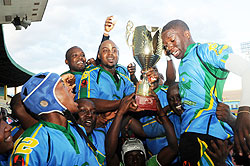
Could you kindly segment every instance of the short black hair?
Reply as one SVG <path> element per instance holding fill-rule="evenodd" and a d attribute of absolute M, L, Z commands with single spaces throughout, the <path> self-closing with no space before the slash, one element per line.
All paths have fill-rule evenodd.
<path fill-rule="evenodd" d="M 74 46 L 70 48 L 66 51 L 65 58 L 66 60 L 70 60 L 68 59 L 69 57 L 69 55 L 68 55 L 70 51 L 74 48 L 80 48 L 81 50 L 81 48 L 77 46 Z"/>
<path fill-rule="evenodd" d="M 188 26 L 184 21 L 180 20 L 176 19 L 178 20 L 173 20 L 169 22 L 163 27 L 162 32 L 166 32 L 164 31 L 171 29 L 175 29 L 179 28 L 183 30 L 184 31 L 188 30 L 189 32 L 189 27 Z"/>

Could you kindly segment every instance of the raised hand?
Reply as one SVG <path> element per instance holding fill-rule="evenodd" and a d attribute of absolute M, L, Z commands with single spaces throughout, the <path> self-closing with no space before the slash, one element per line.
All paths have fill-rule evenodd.
<path fill-rule="evenodd" d="M 105 21 L 104 28 L 105 32 L 109 33 L 114 27 L 116 23 L 116 20 L 114 20 L 114 16 L 110 16 L 108 17 L 107 17 Z"/>
<path fill-rule="evenodd" d="M 228 140 L 225 140 L 225 141 L 217 139 L 217 141 L 216 139 L 217 145 L 212 139 L 211 144 L 212 149 L 209 149 L 209 148 L 206 150 L 208 154 L 212 159 L 215 165 L 216 166 L 226 166 L 226 162 L 225 162 L 228 155 L 233 146 L 233 144 L 229 145 L 228 144 Z"/>

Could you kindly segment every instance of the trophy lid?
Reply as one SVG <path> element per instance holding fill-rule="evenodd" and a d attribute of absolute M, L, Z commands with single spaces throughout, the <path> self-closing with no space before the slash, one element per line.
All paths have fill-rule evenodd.
<path fill-rule="evenodd" d="M 161 29 L 158 27 L 153 27 L 142 25 L 144 26 L 140 26 L 136 27 L 134 33 L 132 42 L 133 54 L 134 58 L 142 69 L 146 71 L 151 67 L 153 67 L 159 60 L 162 54 L 162 48 Z"/>

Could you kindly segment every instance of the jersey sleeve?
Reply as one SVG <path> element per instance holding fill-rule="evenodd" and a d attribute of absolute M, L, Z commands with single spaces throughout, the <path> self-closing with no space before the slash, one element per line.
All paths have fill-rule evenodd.
<path fill-rule="evenodd" d="M 159 123 L 158 123 L 154 117 L 150 117 L 146 116 L 148 117 L 144 117 L 140 119 L 140 121 L 143 125 L 142 126 L 145 133 L 148 137 L 156 137 L 165 136 L 165 130 L 163 126 Z"/>
<path fill-rule="evenodd" d="M 135 92 L 135 86 L 134 85 L 127 76 L 123 75 L 125 78 L 123 79 L 127 80 L 125 82 L 125 87 L 124 92 L 125 96 L 127 96 Z"/>
<path fill-rule="evenodd" d="M 215 43 L 207 43 L 209 44 L 204 44 L 198 47 L 199 48 L 198 51 L 199 55 L 204 62 L 212 65 L 217 68 L 224 69 L 225 69 L 225 64 L 230 54 L 234 52 L 233 51 L 231 47 L 227 45 L 222 44 L 222 45 Z"/>
<path fill-rule="evenodd" d="M 13 153 L 10 158 L 10 165 L 27 165 L 32 166 L 47 165 L 48 149 L 49 149 L 48 144 L 46 144 L 48 140 L 46 140 L 40 141 L 35 138 L 30 137 L 26 137 L 23 139 L 21 138 L 16 141 L 15 146 Z"/>
<path fill-rule="evenodd" d="M 99 87 L 96 80 L 97 80 L 97 78 L 95 74 L 93 72 L 85 71 L 83 75 L 82 76 L 80 83 L 81 83 L 80 88 L 80 94 L 79 98 L 98 98 L 99 94 L 100 90 L 99 92 Z"/>

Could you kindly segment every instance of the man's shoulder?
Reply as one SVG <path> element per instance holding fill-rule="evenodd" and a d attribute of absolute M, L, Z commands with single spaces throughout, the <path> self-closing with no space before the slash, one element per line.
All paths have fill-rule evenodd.
<path fill-rule="evenodd" d="M 222 44 L 213 42 L 210 42 L 206 43 L 198 44 L 199 49 L 203 49 L 208 51 L 212 51 L 216 53 L 216 54 L 220 54 L 224 51 L 226 50 L 230 50 L 231 53 L 232 49 L 229 45 L 225 44 Z"/>
<path fill-rule="evenodd" d="M 85 72 L 88 71 L 86 72 L 90 72 L 100 69 L 100 66 L 91 66 L 87 68 L 86 68 Z"/>
<path fill-rule="evenodd" d="M 73 73 L 69 71 L 71 70 L 69 70 L 64 72 L 59 76 L 65 75 L 63 74 L 68 74 L 68 73 L 72 74 Z"/>
<path fill-rule="evenodd" d="M 84 73 L 82 74 L 82 78 L 80 79 L 86 79 L 88 77 L 92 77 L 98 75 L 99 71 L 100 71 L 100 67 L 98 66 L 93 66 L 93 67 L 86 69 Z"/>
<path fill-rule="evenodd" d="M 38 135 L 38 133 L 40 133 L 44 131 L 45 129 L 43 124 L 39 122 L 37 122 L 37 123 L 25 130 L 21 137 L 34 137 Z"/>

